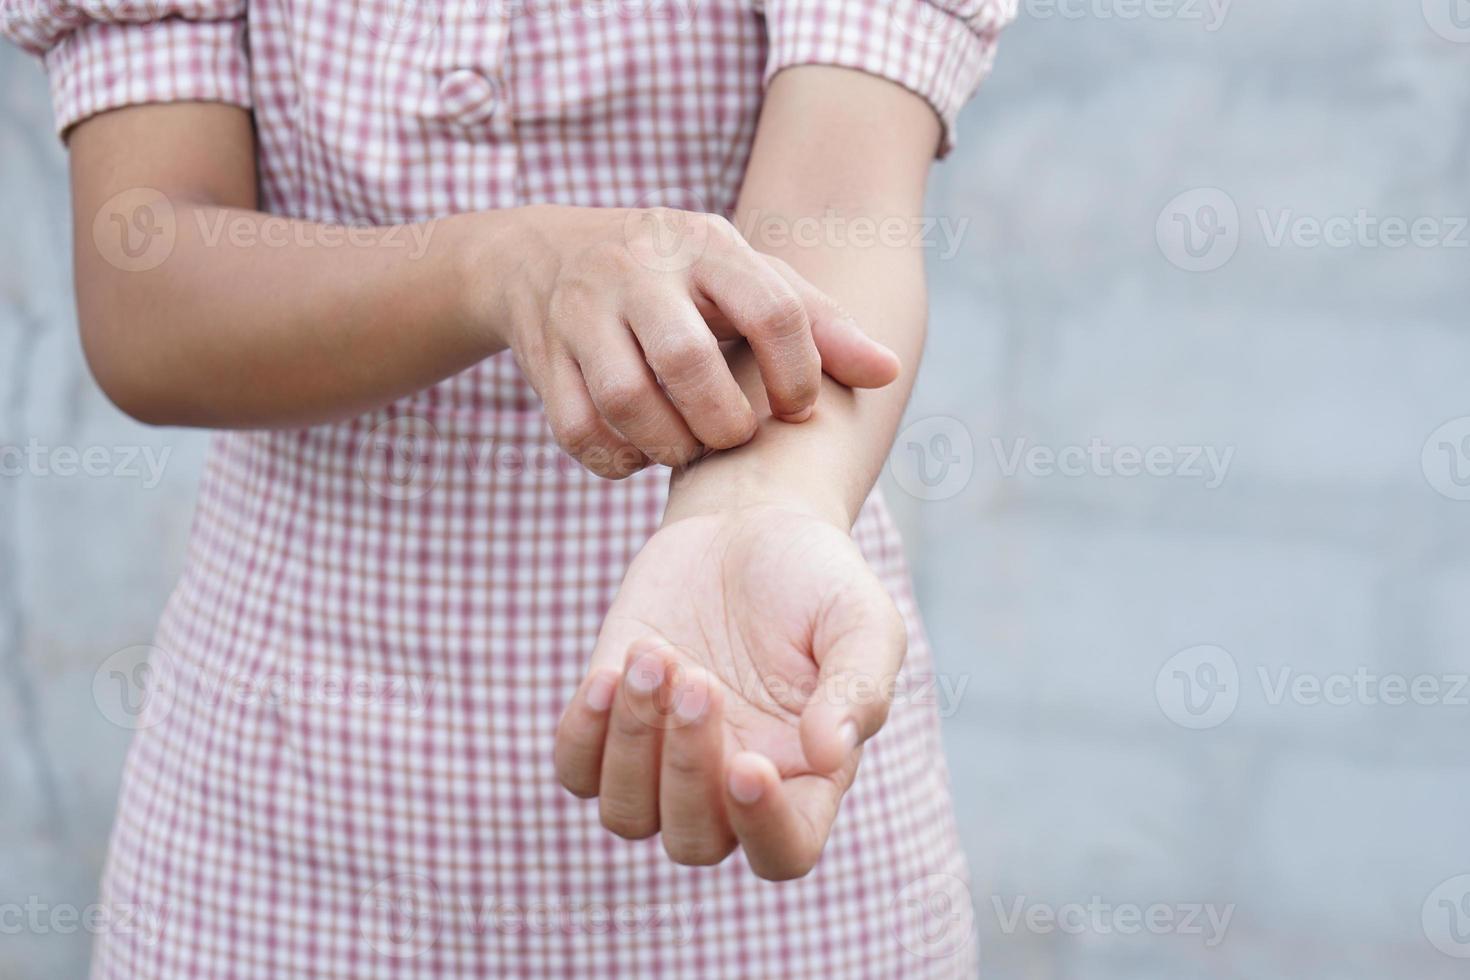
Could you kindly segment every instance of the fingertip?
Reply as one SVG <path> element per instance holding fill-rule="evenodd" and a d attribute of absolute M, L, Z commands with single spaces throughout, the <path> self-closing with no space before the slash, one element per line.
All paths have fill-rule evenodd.
<path fill-rule="evenodd" d="M 770 794 L 771 789 L 779 782 L 779 775 L 772 762 L 758 753 L 746 751 L 736 754 L 730 761 L 727 773 L 727 788 L 730 796 L 735 803 L 744 807 L 755 806 Z"/>
<path fill-rule="evenodd" d="M 821 710 L 818 706 L 804 712 L 800 725 L 803 750 L 809 763 L 817 772 L 832 773 L 840 769 L 849 761 L 861 742 L 860 729 L 856 721 L 850 717 Z"/>
<path fill-rule="evenodd" d="M 600 669 L 593 674 L 588 681 L 584 696 L 584 703 L 588 709 L 597 714 L 606 713 L 610 708 L 620 679 L 618 672 L 608 669 Z"/>
<path fill-rule="evenodd" d="M 737 448 L 750 442 L 758 432 L 759 424 L 755 414 L 746 401 L 739 428 L 732 424 L 728 435 L 722 432 L 707 441 L 708 450 L 721 451 Z"/>
<path fill-rule="evenodd" d="M 713 684 L 707 672 L 698 667 L 680 668 L 679 675 L 671 677 L 671 697 L 673 714 L 682 725 L 693 726 L 716 717 L 721 705 L 717 686 Z"/>
<path fill-rule="evenodd" d="M 895 352 L 871 338 L 866 338 L 871 346 L 869 363 L 851 384 L 855 387 L 866 388 L 881 388 L 893 383 L 902 373 L 902 361 Z"/>
<path fill-rule="evenodd" d="M 643 697 L 651 697 L 664 681 L 666 666 L 664 659 L 657 650 L 649 649 L 641 652 L 632 657 L 625 674 L 625 680 L 629 690 Z"/>
<path fill-rule="evenodd" d="M 880 387 L 893 382 L 901 375 L 903 368 L 902 360 L 896 352 L 884 345 L 878 344 L 880 355 L 884 362 L 879 374 L 883 379 L 878 386 Z"/>

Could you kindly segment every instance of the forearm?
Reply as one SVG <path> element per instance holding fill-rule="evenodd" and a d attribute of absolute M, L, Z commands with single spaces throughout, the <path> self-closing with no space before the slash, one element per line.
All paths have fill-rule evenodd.
<path fill-rule="evenodd" d="M 479 361 L 502 347 L 470 304 L 468 255 L 484 253 L 498 226 L 492 221 L 457 219 L 393 228 L 342 228 L 180 200 L 173 204 L 174 243 L 166 261 L 147 271 L 119 271 L 87 238 L 78 237 L 79 311 L 89 359 L 108 394 L 131 414 L 157 424 L 217 427 L 295 427 L 349 417 L 426 387 Z M 485 267 L 487 277 L 512 270 Z"/>
<path fill-rule="evenodd" d="M 228 105 L 184 103 L 133 107 L 92 117 L 70 133 L 77 297 L 80 332 L 92 370 L 109 396 L 132 415 L 159 424 L 235 427 L 299 426 L 357 414 L 438 381 L 499 349 L 492 284 L 512 278 L 525 251 L 501 246 L 516 228 L 517 214 L 472 215 L 398 228 L 342 227 L 263 214 L 257 208 L 254 131 L 249 113 Z"/>
<path fill-rule="evenodd" d="M 760 420 L 756 436 L 746 445 L 712 455 L 673 476 L 665 521 L 735 506 L 768 503 L 800 507 L 849 528 L 880 473 L 904 409 L 922 351 L 925 323 L 925 299 L 922 273 L 916 256 L 872 250 L 851 254 L 840 248 L 823 248 L 804 255 L 782 255 L 844 306 L 871 335 L 900 355 L 904 369 L 896 382 L 877 390 L 853 390 L 826 377 L 812 418 L 796 425 L 776 420 L 765 405 L 749 351 L 742 349 L 732 356 L 732 365 Z"/>
<path fill-rule="evenodd" d="M 938 131 L 933 114 L 916 97 L 888 83 L 842 69 L 790 70 L 774 79 L 734 221 L 755 247 L 783 258 L 847 309 L 867 333 L 899 354 L 903 367 L 897 382 L 877 390 L 855 391 L 826 378 L 813 418 L 797 425 L 776 421 L 763 407 L 746 351 L 734 355 L 739 377 L 762 419 L 757 436 L 743 447 L 712 455 L 673 477 L 666 520 L 748 503 L 777 503 L 809 509 L 837 523 L 850 525 L 881 470 L 912 387 L 922 351 L 926 317 L 923 262 L 918 233 L 925 177 Z"/>

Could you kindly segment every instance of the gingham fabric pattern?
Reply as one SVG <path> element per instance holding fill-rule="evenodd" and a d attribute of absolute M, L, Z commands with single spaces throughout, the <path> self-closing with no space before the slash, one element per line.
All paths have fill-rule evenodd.
<path fill-rule="evenodd" d="M 625 567 L 659 522 L 667 475 L 655 469 L 615 484 L 585 474 L 555 448 L 535 394 L 504 354 L 373 415 L 305 431 L 217 435 L 201 491 L 186 571 L 158 627 L 148 696 L 126 769 L 102 899 L 131 923 L 99 934 L 92 975 L 100 980 L 515 977 L 957 977 L 976 973 L 973 917 L 938 738 L 938 692 L 897 536 L 875 495 L 853 533 L 909 621 L 911 649 L 890 723 L 870 745 L 819 866 L 806 879 L 773 885 L 753 877 L 738 854 L 713 869 L 672 865 L 656 839 L 629 844 L 600 829 L 595 805 L 562 792 L 551 773 L 552 736 Z M 729 212 L 740 183 L 766 77 L 792 64 L 836 63 L 893 79 L 933 103 L 952 142 L 954 115 L 989 66 L 996 33 L 1015 10 L 1007 0 L 687 0 L 0 0 L 0 32 L 46 58 L 60 130 L 104 109 L 147 102 L 212 99 L 254 110 L 264 210 L 321 221 L 386 223 L 537 202 L 609 207 L 664 203 Z"/>

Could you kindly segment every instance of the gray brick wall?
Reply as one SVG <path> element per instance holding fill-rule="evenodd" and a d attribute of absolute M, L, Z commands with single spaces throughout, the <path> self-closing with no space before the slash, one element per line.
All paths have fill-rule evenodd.
<path fill-rule="evenodd" d="M 971 896 L 989 978 L 1451 978 L 1470 967 L 1470 901 L 1455 933 L 1451 914 L 1470 872 L 1470 707 L 1452 697 L 1455 675 L 1470 672 L 1470 502 L 1453 477 L 1470 473 L 1470 424 L 1425 444 L 1444 422 L 1470 416 L 1470 248 L 1443 241 L 1470 210 L 1470 34 L 1464 0 L 1402 3 L 1030 0 L 1003 47 L 996 76 L 962 118 L 961 148 L 936 174 L 929 213 L 966 224 L 957 254 L 931 256 L 934 313 L 929 358 L 886 484 L 907 535 L 937 657 L 959 698 L 943 703 L 955 790 L 974 875 Z M 70 303 L 64 157 L 50 136 L 46 90 L 35 65 L 4 49 L 0 70 L 0 446 L 145 447 L 168 454 L 161 477 L 0 476 L 0 906 L 83 906 L 92 899 L 128 734 L 103 718 L 91 696 L 95 671 L 112 652 L 146 641 L 179 563 L 204 439 L 130 425 L 94 391 L 81 360 Z M 31 929 L 0 935 L 0 977 L 78 976 L 87 957 L 85 934 Z M 1395 677 L 1422 684 L 1420 703 L 1392 704 Z M 1169 917 L 1164 927 L 1129 930 L 1128 909 Z M 1428 243 L 1391 248 L 1395 218 Z M 1317 226 L 1346 232 L 1341 244 L 1312 244 Z M 1133 450 L 1153 471 L 1119 476 Z M 1190 457 L 1229 462 L 1194 475 Z M 1047 451 L 1081 467 L 1068 476 Z"/>

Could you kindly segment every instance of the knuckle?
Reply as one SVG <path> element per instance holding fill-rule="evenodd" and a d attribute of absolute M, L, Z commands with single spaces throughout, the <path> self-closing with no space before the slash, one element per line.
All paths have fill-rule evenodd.
<path fill-rule="evenodd" d="M 639 417 L 646 403 L 648 392 L 639 379 L 615 375 L 602 378 L 597 382 L 595 390 L 595 401 L 606 415 L 617 420 L 627 420 Z"/>
<path fill-rule="evenodd" d="M 585 323 L 591 311 L 595 309 L 599 298 L 605 294 L 606 288 L 592 269 L 583 268 L 568 273 L 558 280 L 547 302 L 547 332 L 557 336 L 566 337 L 577 333 L 578 325 Z"/>
<path fill-rule="evenodd" d="M 791 290 L 783 290 L 774 294 L 762 307 L 755 320 L 756 327 L 765 338 L 773 340 L 783 340 L 809 333 L 810 327 L 805 306 Z"/>
<path fill-rule="evenodd" d="M 639 716 L 637 711 L 616 711 L 609 725 L 615 734 L 628 739 L 643 740 L 652 737 L 655 730 L 649 721 Z"/>
<path fill-rule="evenodd" d="M 670 776 L 689 781 L 701 781 L 707 777 L 707 769 L 697 757 L 689 753 L 678 751 L 671 751 L 666 753 L 664 763 Z"/>
<path fill-rule="evenodd" d="M 579 458 L 600 445 L 602 434 L 596 419 L 589 414 L 577 413 L 575 414 L 563 414 L 557 417 L 552 426 L 558 442 L 567 453 Z"/>
<path fill-rule="evenodd" d="M 585 266 L 599 279 L 602 272 L 621 273 L 636 265 L 636 260 L 626 243 L 613 239 L 605 239 L 589 246 L 584 253 Z"/>
<path fill-rule="evenodd" d="M 651 355 L 657 372 L 667 385 L 687 384 L 702 379 L 719 353 L 718 346 L 711 334 L 706 339 L 692 333 L 681 333 L 655 345 Z"/>
<path fill-rule="evenodd" d="M 713 240 L 730 244 L 743 244 L 744 240 L 735 225 L 723 214 L 707 212 L 700 212 L 700 217 L 703 222 L 708 233 Z"/>

